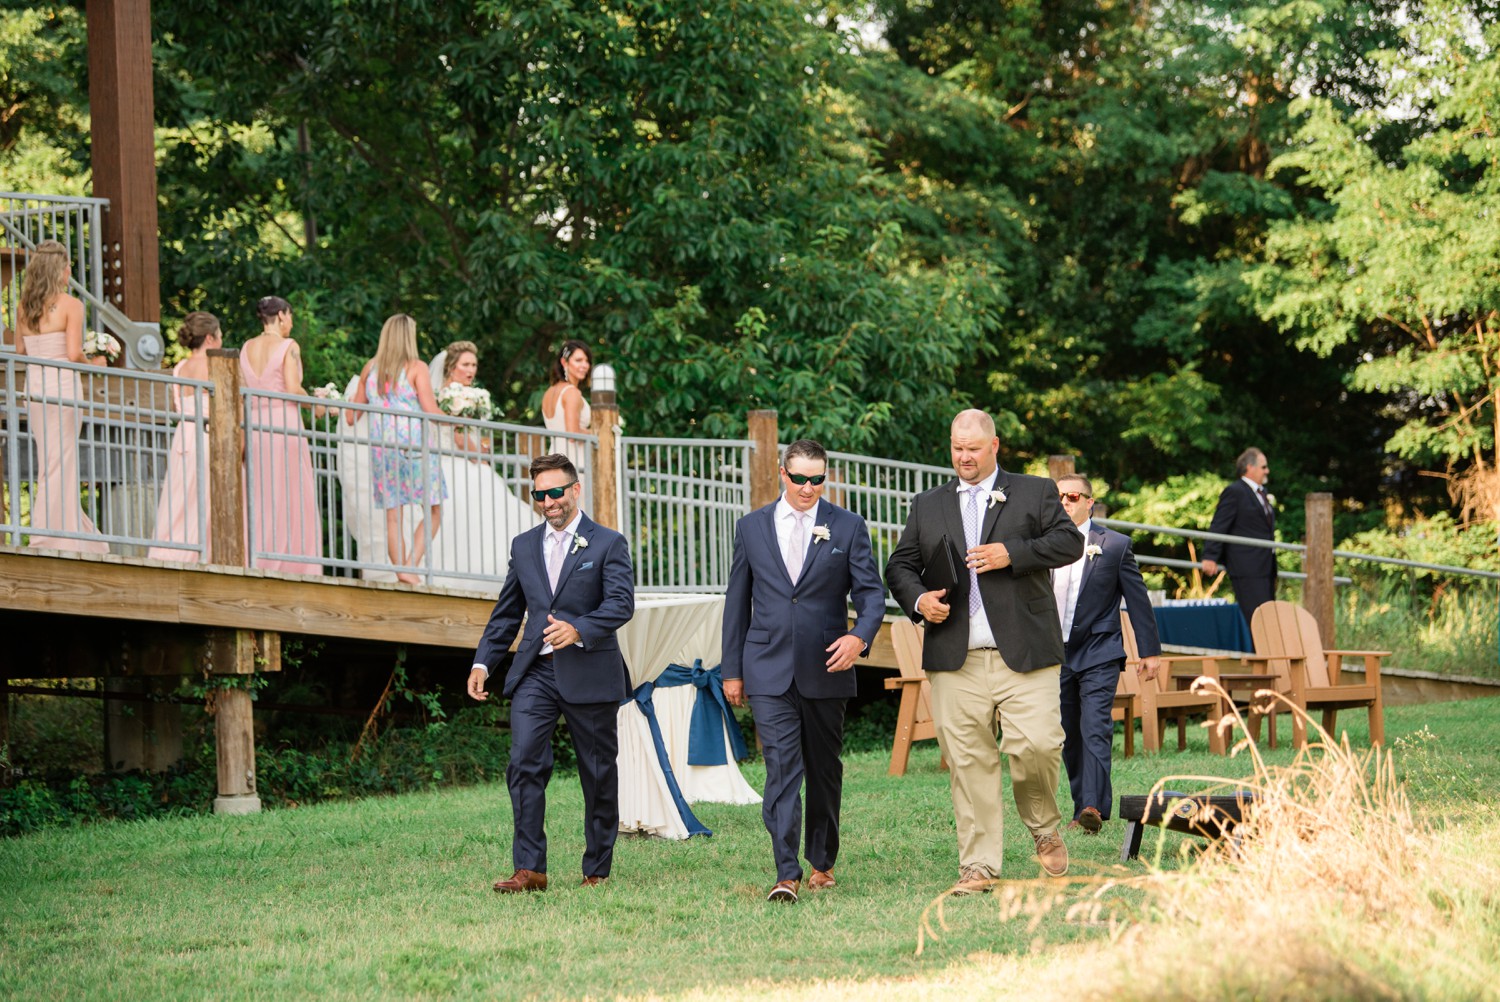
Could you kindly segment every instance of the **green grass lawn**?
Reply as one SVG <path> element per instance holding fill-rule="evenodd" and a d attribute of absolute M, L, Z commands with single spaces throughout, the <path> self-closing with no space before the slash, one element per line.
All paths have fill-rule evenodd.
<path fill-rule="evenodd" d="M 758 807 L 699 806 L 696 811 L 717 835 L 684 843 L 622 838 L 615 857 L 615 879 L 604 888 L 580 889 L 581 799 L 575 776 L 558 776 L 549 791 L 550 889 L 542 894 L 505 898 L 490 891 L 492 880 L 510 874 L 509 809 L 504 784 L 279 811 L 243 818 L 207 817 L 96 825 L 0 842 L 0 998 L 450 997 L 555 998 L 673 995 L 775 994 L 814 979 L 933 978 L 982 956 L 1026 953 L 1034 936 L 1022 923 L 1000 921 L 988 896 L 954 901 L 946 910 L 952 928 L 919 957 L 914 954 L 921 911 L 956 878 L 956 846 L 946 780 L 931 742 L 919 746 L 905 778 L 887 778 L 885 755 L 865 754 L 847 761 L 840 886 L 791 908 L 762 901 L 774 873 Z M 1493 737 L 1500 699 L 1388 710 L 1387 730 L 1416 803 L 1440 824 L 1496 816 L 1483 800 L 1500 776 Z M 1162 775 L 1248 775 L 1249 759 L 1210 756 L 1202 732 L 1192 733 L 1190 751 L 1115 761 L 1115 793 L 1145 792 Z M 1122 825 L 1112 821 L 1101 836 L 1067 838 L 1076 871 L 1117 865 Z M 1008 815 L 1006 877 L 1036 876 L 1039 870 L 1012 808 Z M 1351 712 L 1344 720 L 1355 743 L 1364 741 L 1364 716 Z M 1150 830 L 1144 852 L 1166 837 L 1169 858 L 1182 837 Z M 1049 939 L 1103 935 L 1083 924 Z M 745 771 L 757 789 L 764 776 L 756 764 Z M 1269 760 L 1290 761 L 1286 743 Z"/>

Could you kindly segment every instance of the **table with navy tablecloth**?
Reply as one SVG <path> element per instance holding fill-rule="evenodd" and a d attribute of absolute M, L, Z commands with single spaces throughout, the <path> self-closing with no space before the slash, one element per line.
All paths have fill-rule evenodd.
<path fill-rule="evenodd" d="M 1254 650 L 1251 634 L 1238 605 L 1231 602 L 1217 602 L 1159 606 L 1153 607 L 1160 640 L 1164 647 L 1196 651 L 1217 651 L 1250 652 Z"/>

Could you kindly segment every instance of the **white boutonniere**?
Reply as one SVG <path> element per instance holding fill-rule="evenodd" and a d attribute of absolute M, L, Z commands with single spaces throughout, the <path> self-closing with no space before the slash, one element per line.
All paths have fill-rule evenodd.
<path fill-rule="evenodd" d="M 1088 543 L 1085 548 L 1085 554 L 1090 561 L 1102 553 L 1102 547 L 1094 543 Z"/>
<path fill-rule="evenodd" d="M 575 536 L 573 544 L 569 553 L 575 553 L 580 550 L 586 548 L 589 544 L 588 540 L 580 534 Z"/>
<path fill-rule="evenodd" d="M 1276 506 L 1276 497 L 1274 494 L 1267 492 L 1266 499 L 1269 506 L 1273 508 Z"/>
<path fill-rule="evenodd" d="M 987 507 L 991 508 L 1000 503 L 1004 503 L 1007 499 L 1006 493 L 1002 490 L 994 490 L 989 493 L 989 502 Z"/>
<path fill-rule="evenodd" d="M 828 525 L 814 525 L 810 531 L 814 541 L 813 546 L 820 542 L 830 539 L 831 535 Z"/>

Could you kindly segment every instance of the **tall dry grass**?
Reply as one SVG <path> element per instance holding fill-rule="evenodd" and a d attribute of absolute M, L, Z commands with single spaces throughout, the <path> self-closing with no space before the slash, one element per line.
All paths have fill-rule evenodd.
<path fill-rule="evenodd" d="M 1500 999 L 1500 820 L 1493 811 L 1474 819 L 1477 827 L 1436 830 L 1415 816 L 1387 749 L 1357 750 L 1308 721 L 1311 743 L 1288 767 L 1268 767 L 1236 714 L 1223 722 L 1240 733 L 1232 752 L 1255 757 L 1253 778 L 1235 783 L 1209 776 L 1168 776 L 1153 789 L 1203 793 L 1255 792 L 1257 803 L 1234 837 L 1211 844 L 1181 869 L 1162 868 L 1163 846 L 1192 844 L 1148 828 L 1146 871 L 1122 868 L 1055 881 L 998 882 L 991 897 L 998 923 L 1024 923 L 1032 936 L 1032 964 L 997 957 L 977 960 L 965 979 L 971 988 L 1019 998 L 1078 985 L 1107 998 L 1384 999 Z M 943 897 L 924 913 L 918 946 L 945 933 L 954 903 Z M 1107 931 L 1106 941 L 1066 948 L 1057 942 L 1089 926 Z M 854 993 L 867 1001 L 887 996 L 867 984 Z M 900 998 L 925 997 L 926 991 L 902 991 Z"/>

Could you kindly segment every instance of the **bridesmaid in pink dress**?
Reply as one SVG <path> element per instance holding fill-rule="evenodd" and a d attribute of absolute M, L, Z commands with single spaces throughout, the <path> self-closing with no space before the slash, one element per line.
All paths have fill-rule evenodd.
<path fill-rule="evenodd" d="M 309 440 L 303 436 L 300 408 L 296 402 L 255 397 L 251 414 L 254 427 L 246 435 L 246 463 L 248 474 L 250 549 L 288 555 L 281 559 L 253 558 L 251 566 L 283 572 L 316 575 L 323 573 L 319 563 L 294 559 L 300 555 L 316 560 L 321 557 L 321 537 Z M 303 386 L 299 345 L 289 337 L 293 324 L 290 304 L 280 297 L 268 296 L 259 301 L 256 309 L 264 328 L 261 334 L 245 343 L 239 356 L 243 388 L 308 396 Z"/>
<path fill-rule="evenodd" d="M 26 366 L 27 417 L 37 461 L 30 516 L 32 529 L 95 535 L 99 532 L 81 508 L 78 463 L 78 439 L 82 420 L 79 406 L 68 402 L 83 400 L 78 372 L 40 364 Z M 51 240 L 40 242 L 27 265 L 22 286 L 16 352 L 41 360 L 83 362 L 83 303 L 67 293 L 70 265 L 64 245 Z M 30 546 L 101 554 L 109 551 L 102 539 L 56 537 L 32 531 Z"/>
<path fill-rule="evenodd" d="M 200 490 L 200 471 L 207 473 L 209 458 L 205 424 L 210 411 L 206 390 L 196 390 L 184 399 L 184 387 L 173 385 L 172 390 L 173 407 L 185 417 L 175 429 L 169 451 L 166 473 L 159 494 L 154 531 L 154 540 L 196 546 L 200 543 L 200 500 L 207 500 Z M 190 351 L 190 356 L 174 366 L 173 377 L 206 381 L 208 377 L 207 350 L 221 347 L 222 335 L 219 320 L 211 313 L 196 311 L 186 315 L 177 335 L 179 343 Z M 154 546 L 146 554 L 152 559 L 180 562 L 198 562 L 201 556 L 193 550 Z M 208 530 L 208 511 L 201 512 L 203 528 Z"/>

